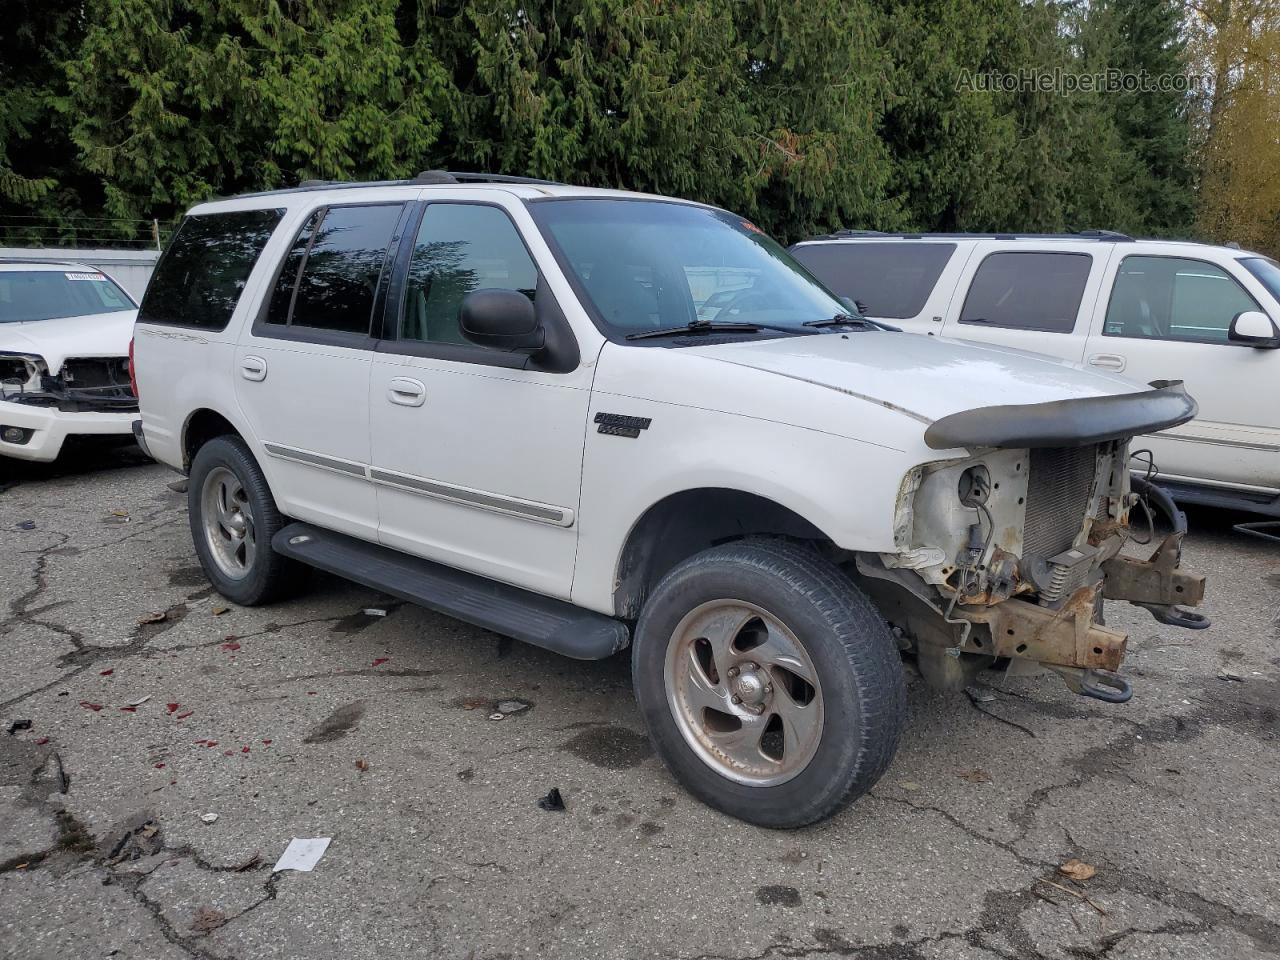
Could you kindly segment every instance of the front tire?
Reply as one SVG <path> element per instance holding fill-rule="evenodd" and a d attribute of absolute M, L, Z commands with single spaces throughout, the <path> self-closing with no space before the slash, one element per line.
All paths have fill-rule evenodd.
<path fill-rule="evenodd" d="M 676 778 L 700 800 L 732 816 L 764 827 L 795 828 L 826 818 L 871 788 L 891 763 L 906 718 L 905 680 L 896 644 L 872 603 L 837 567 L 808 548 L 782 541 L 744 541 L 705 550 L 677 566 L 660 582 L 642 611 L 632 651 L 635 692 L 656 750 Z"/>
<path fill-rule="evenodd" d="M 277 509 L 263 473 L 246 444 L 239 436 L 225 435 L 214 438 L 200 448 L 193 459 L 189 476 L 188 497 L 189 519 L 194 546 L 204 572 L 215 589 L 226 598 L 242 606 L 253 606 L 273 601 L 295 590 L 302 570 L 296 562 L 273 552 L 270 539 L 287 522 Z"/>

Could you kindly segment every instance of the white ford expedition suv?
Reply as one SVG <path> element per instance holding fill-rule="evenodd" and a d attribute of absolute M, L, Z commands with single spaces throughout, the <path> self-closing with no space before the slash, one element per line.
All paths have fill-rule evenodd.
<path fill-rule="evenodd" d="M 1229 247 L 1159 240 L 1137 240 L 1105 230 L 1073 235 L 887 234 L 847 231 L 795 245 L 791 252 L 832 291 L 861 303 L 867 316 L 913 332 L 1031 350 L 1119 374 L 1144 384 L 1157 379 L 1182 379 L 1199 404 L 1197 419 L 1142 439 L 1135 447 L 1150 451 L 1134 469 L 1158 467 L 1161 483 L 1181 501 L 1245 509 L 1280 518 L 1280 273 L 1280 264 L 1262 255 Z"/>
<path fill-rule="evenodd" d="M 203 204 L 190 211 L 157 266 L 134 331 L 142 442 L 156 459 L 188 474 L 193 544 L 212 585 L 236 603 L 257 604 L 282 594 L 307 564 L 574 658 L 605 658 L 631 645 L 636 696 L 657 751 L 689 791 L 730 814 L 765 826 L 794 827 L 823 818 L 871 787 L 891 761 L 905 715 L 904 652 L 930 683 L 959 688 L 996 660 L 1019 659 L 1055 670 L 1075 692 L 1119 703 L 1131 694 L 1118 670 L 1127 638 L 1099 619 L 1102 597 L 1140 603 L 1164 622 L 1199 628 L 1203 578 L 1181 571 L 1178 532 L 1138 554 L 1122 551 L 1150 493 L 1124 469 L 1130 437 L 1191 419 L 1196 403 L 1175 383 L 1150 388 L 1048 359 L 888 332 L 856 317 L 756 226 L 724 210 L 668 198 L 506 177 L 428 172 L 409 182 L 319 184 Z"/>

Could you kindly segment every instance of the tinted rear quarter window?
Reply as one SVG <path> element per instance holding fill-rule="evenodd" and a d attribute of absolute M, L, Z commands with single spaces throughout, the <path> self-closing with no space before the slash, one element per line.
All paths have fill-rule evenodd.
<path fill-rule="evenodd" d="M 956 244 L 897 242 L 860 242 L 816 244 L 795 247 L 792 254 L 816 277 L 837 295 L 847 297 L 861 303 L 867 316 L 891 319 L 908 319 L 919 315 L 956 248 Z"/>
<path fill-rule="evenodd" d="M 212 331 L 222 331 L 228 323 L 253 268 L 285 211 L 278 209 L 261 209 L 189 216 L 185 218 L 161 258 L 149 283 L 137 318 L 140 323 L 186 326 Z"/>
<path fill-rule="evenodd" d="M 1032 252 L 1001 252 L 988 255 L 982 262 L 973 278 L 959 319 L 959 323 L 1049 332 L 1068 333 L 1073 330 L 1092 262 L 1091 255 L 1079 253 Z"/>

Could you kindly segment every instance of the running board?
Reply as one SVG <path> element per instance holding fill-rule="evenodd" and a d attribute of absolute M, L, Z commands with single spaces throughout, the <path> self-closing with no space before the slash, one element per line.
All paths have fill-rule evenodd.
<path fill-rule="evenodd" d="M 613 618 L 506 584 L 303 523 L 291 523 L 272 537 L 272 548 L 280 554 L 325 571 L 494 632 L 520 640 L 575 659 L 603 659 L 627 647 L 630 635 L 625 624 Z"/>

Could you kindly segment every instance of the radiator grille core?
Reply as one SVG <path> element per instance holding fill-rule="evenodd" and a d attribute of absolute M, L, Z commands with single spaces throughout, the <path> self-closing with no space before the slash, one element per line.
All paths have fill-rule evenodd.
<path fill-rule="evenodd" d="M 1078 448 L 1031 449 L 1022 556 L 1048 559 L 1070 548 L 1087 515 L 1097 464 L 1097 446 L 1092 445 Z"/>

